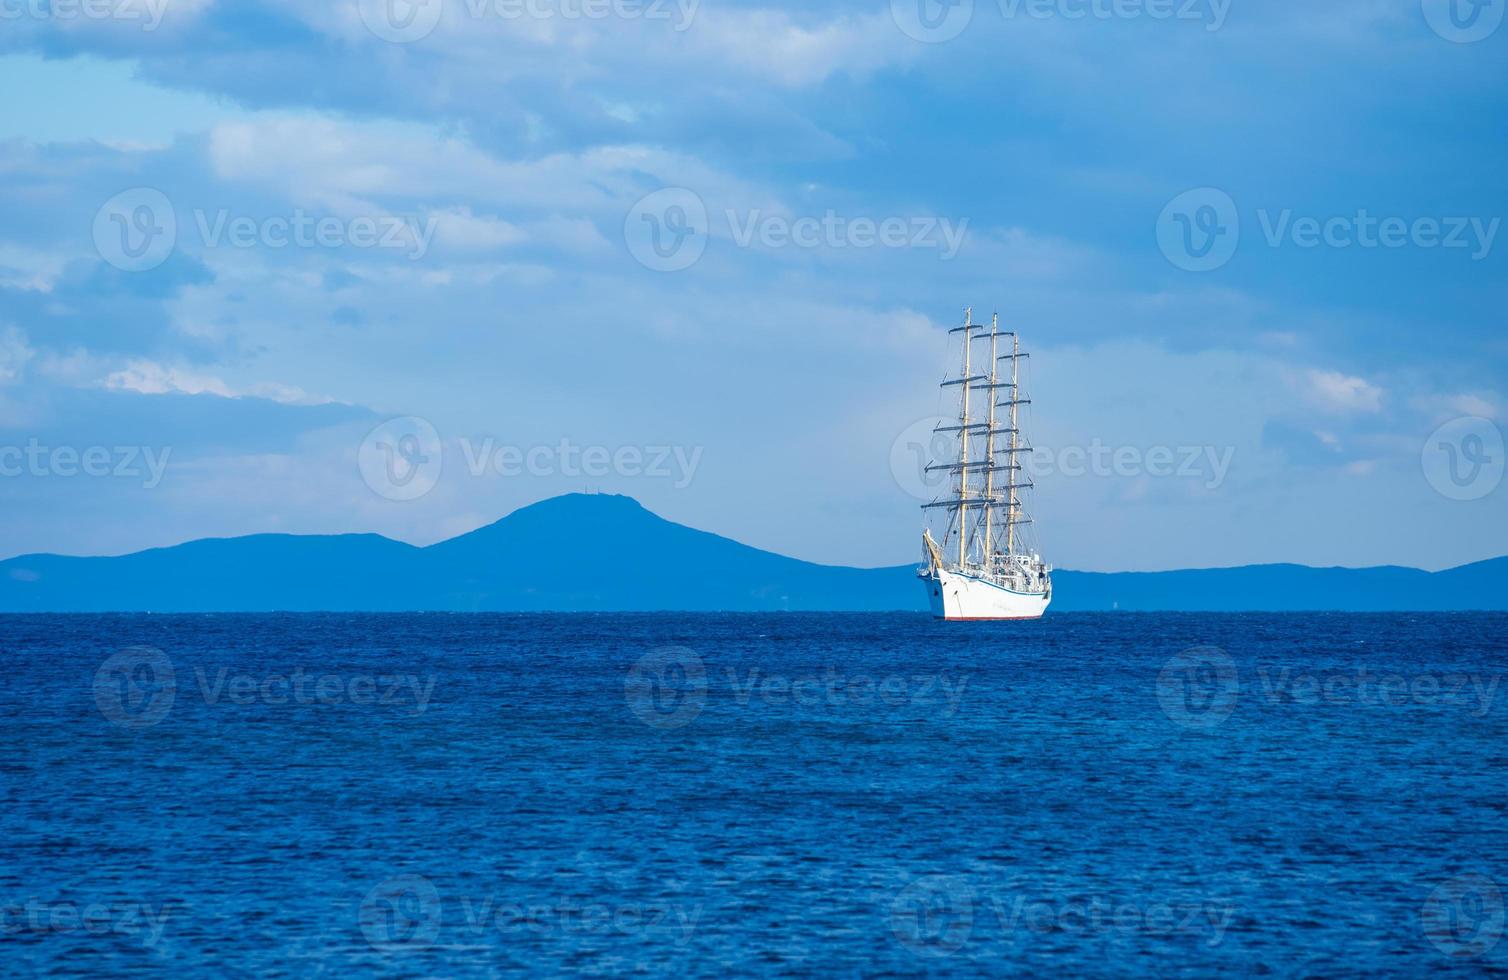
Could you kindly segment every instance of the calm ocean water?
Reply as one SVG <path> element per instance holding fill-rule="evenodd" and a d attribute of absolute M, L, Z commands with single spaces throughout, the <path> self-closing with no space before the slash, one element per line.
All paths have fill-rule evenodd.
<path fill-rule="evenodd" d="M 1500 615 L 1057 615 L 1037 624 L 941 626 L 920 615 L 1 616 L 0 948 L 8 975 L 106 973 L 475 975 L 653 972 L 855 975 L 1018 972 L 1071 975 L 1475 975 L 1508 969 L 1508 683 L 1508 617 Z"/>

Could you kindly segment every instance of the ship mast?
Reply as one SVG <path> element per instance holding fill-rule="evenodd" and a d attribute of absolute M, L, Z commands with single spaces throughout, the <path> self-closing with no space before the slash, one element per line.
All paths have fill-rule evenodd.
<path fill-rule="evenodd" d="M 1001 382 L 998 361 L 1028 356 L 1019 352 L 1019 340 L 1013 331 L 1000 331 L 998 314 L 993 316 L 989 334 L 991 366 L 988 374 L 973 374 L 972 342 L 985 339 L 984 326 L 972 324 L 972 308 L 966 308 L 964 325 L 951 329 L 949 334 L 964 334 L 960 377 L 942 382 L 941 388 L 961 386 L 958 425 L 936 426 L 934 432 L 959 432 L 957 461 L 925 467 L 927 473 L 942 471 L 959 474 L 955 496 L 923 505 L 924 511 L 943 507 L 957 515 L 948 533 L 958 533 L 957 566 L 966 568 L 974 535 L 982 530 L 984 539 L 982 561 L 987 568 L 998 553 L 995 538 L 1000 523 L 995 511 L 1001 507 L 1009 507 L 1005 523 L 1008 529 L 1018 522 L 1015 492 L 1022 487 L 1013 474 L 1020 466 L 1014 461 L 1021 450 L 1017 436 L 1017 403 L 1025 403 L 1017 397 L 1018 370 L 1014 364 L 1010 383 Z M 971 421 L 969 390 L 985 391 L 990 399 L 986 421 Z M 985 454 L 981 460 L 970 459 L 970 434 L 981 429 L 985 434 Z M 994 474 L 1004 469 L 1013 472 L 1008 482 L 1009 498 L 998 495 Z M 970 497 L 970 471 L 978 469 L 984 472 L 983 486 L 978 494 Z M 1013 354 L 998 355 L 998 339 L 1010 335 L 1015 341 Z M 1010 406 L 1011 428 L 999 428 L 998 408 Z M 1010 450 L 997 449 L 996 436 L 1011 432 Z M 969 525 L 970 509 L 977 506 L 983 510 L 972 529 Z M 998 402 L 996 392 L 1006 388 L 1012 392 L 1009 402 Z M 1008 451 L 1011 459 L 1001 466 L 997 456 Z M 948 543 L 945 535 L 940 547 L 945 549 Z"/>
<path fill-rule="evenodd" d="M 1016 496 L 1015 466 L 1018 454 L 1018 445 L 1019 365 L 1020 361 L 1019 336 L 1013 334 L 1012 372 L 1010 409 L 1011 449 L 1010 462 L 1013 468 L 1008 473 L 1007 533 L 1007 556 L 1014 555 L 1014 540 L 1018 506 Z"/>
<path fill-rule="evenodd" d="M 1019 366 L 1021 359 L 1031 356 L 1020 351 L 1019 337 L 1013 332 L 1013 353 L 1001 356 L 1001 361 L 1008 358 L 1012 360 L 1011 380 L 1009 385 L 1010 397 L 1008 404 L 1010 411 L 1010 449 L 1010 465 L 1006 468 L 1010 471 L 1005 502 L 1007 513 L 1006 555 L 1015 554 L 1015 526 L 1032 522 L 1021 517 L 1021 505 L 1017 494 L 1019 490 L 1032 489 L 1033 483 L 1018 481 L 1016 474 L 1021 468 L 1016 461 L 1021 453 L 1030 451 L 1021 441 L 1018 409 L 1020 405 L 1031 403 L 1029 399 L 1021 399 L 1019 387 Z"/>
<path fill-rule="evenodd" d="M 984 562 L 986 569 L 990 567 L 995 549 L 993 534 L 994 492 L 994 473 L 996 466 L 995 435 L 996 423 L 996 398 L 995 393 L 998 388 L 998 312 L 992 318 L 990 341 L 990 360 L 988 425 L 986 431 L 985 479 L 984 538 Z"/>
<path fill-rule="evenodd" d="M 959 568 L 966 566 L 968 537 L 967 533 L 969 449 L 969 401 L 972 335 L 972 308 L 966 308 L 963 332 L 963 354 L 960 420 L 960 436 L 959 545 Z"/>

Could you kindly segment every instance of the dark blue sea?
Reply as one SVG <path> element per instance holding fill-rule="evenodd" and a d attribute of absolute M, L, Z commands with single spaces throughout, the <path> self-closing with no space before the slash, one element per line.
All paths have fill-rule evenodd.
<path fill-rule="evenodd" d="M 1039 623 L 942 625 L 917 615 L 664 615 L 0 616 L 0 956 L 6 975 L 495 976 L 542 974 L 1204 976 L 1474 976 L 1508 971 L 1508 683 L 1508 615 L 1054 615 Z"/>

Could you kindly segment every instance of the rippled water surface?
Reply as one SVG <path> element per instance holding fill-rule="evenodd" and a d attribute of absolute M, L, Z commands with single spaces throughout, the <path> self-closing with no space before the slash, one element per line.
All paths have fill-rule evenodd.
<path fill-rule="evenodd" d="M 921 616 L 1 616 L 0 943 L 7 974 L 102 973 L 500 975 L 524 972 L 885 973 L 1476 975 L 1508 968 L 1503 895 L 1508 879 L 1508 620 L 1501 615 L 1083 615 L 1028 624 L 943 626 Z"/>

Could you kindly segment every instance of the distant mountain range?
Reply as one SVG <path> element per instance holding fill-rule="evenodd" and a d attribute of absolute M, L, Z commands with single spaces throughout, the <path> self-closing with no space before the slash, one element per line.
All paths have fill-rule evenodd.
<path fill-rule="evenodd" d="M 818 565 L 761 550 L 665 520 L 625 496 L 571 494 L 528 506 L 487 527 L 421 549 L 374 534 L 323 536 L 267 535 L 203 540 L 116 557 L 23 556 L 0 562 L 0 612 L 432 611 L 922 611 L 926 605 L 912 565 L 874 569 Z M 1056 571 L 1053 611 L 1428 610 L 1508 609 L 1508 557 L 1434 573 L 1399 567 L 1354 569 L 1275 565 L 1186 571 L 1105 573 Z"/>

